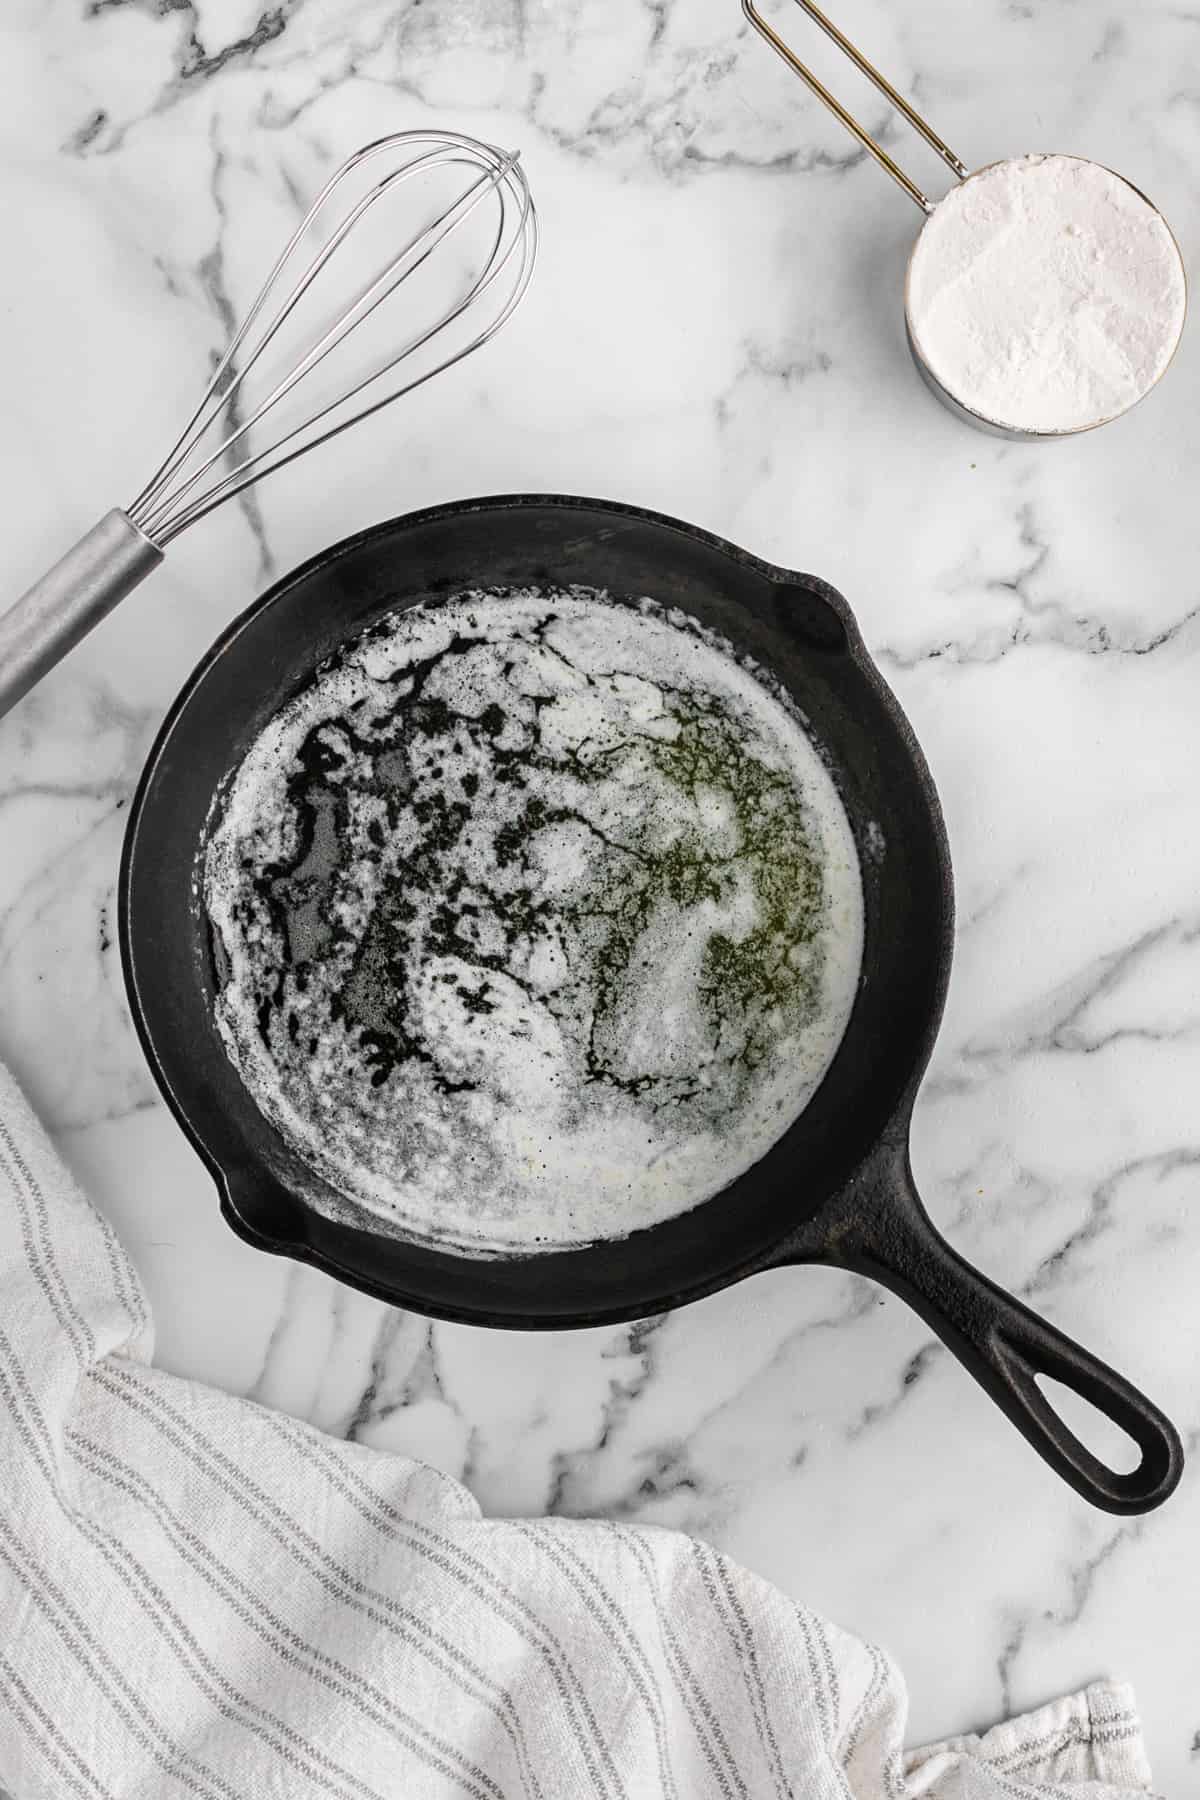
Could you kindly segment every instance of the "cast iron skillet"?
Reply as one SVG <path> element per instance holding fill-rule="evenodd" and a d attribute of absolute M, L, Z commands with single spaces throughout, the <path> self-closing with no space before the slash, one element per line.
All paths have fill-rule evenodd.
<path fill-rule="evenodd" d="M 952 946 L 952 878 L 937 797 L 911 729 L 866 653 L 846 603 L 821 580 L 770 566 L 695 527 L 629 507 L 566 497 L 518 496 L 469 501 L 397 519 L 333 547 L 272 587 L 216 643 L 172 709 L 146 765 L 127 830 L 120 891 L 121 940 L 130 1004 L 149 1061 L 170 1106 L 216 1180 L 229 1224 L 254 1245 L 303 1260 L 388 1301 L 440 1317 L 495 1327 L 553 1328 L 629 1320 L 665 1311 L 776 1265 L 819 1261 L 862 1272 L 891 1288 L 920 1313 L 1053 1468 L 1090 1502 L 1117 1513 L 1140 1513 L 1164 1501 L 1181 1477 L 1182 1446 L 1167 1419 L 1123 1379 L 966 1265 L 932 1227 L 915 1190 L 907 1152 L 911 1110 L 942 1010 Z M 865 881 L 866 943 L 860 986 L 846 1036 L 816 1096 L 782 1139 L 743 1178 L 691 1212 L 626 1239 L 523 1259 L 480 1260 L 328 1222 L 303 1202 L 315 1179 L 256 1109 L 226 1056 L 212 1019 L 215 966 L 195 884 L 203 831 L 215 792 L 269 717 L 333 650 L 384 611 L 465 587 L 577 583 L 678 605 L 774 670 L 796 698 L 831 769 L 855 831 Z M 1057 1378 L 1126 1430 L 1142 1454 L 1134 1472 L 1114 1472 L 1097 1459 L 1053 1410 L 1035 1380 Z"/>

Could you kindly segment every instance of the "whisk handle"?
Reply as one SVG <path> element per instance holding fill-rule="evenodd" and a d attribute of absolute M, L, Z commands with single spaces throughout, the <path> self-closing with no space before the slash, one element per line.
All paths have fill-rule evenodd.
<path fill-rule="evenodd" d="M 162 551 L 119 509 L 111 510 L 0 617 L 0 717 L 12 707 L 162 561 Z"/>

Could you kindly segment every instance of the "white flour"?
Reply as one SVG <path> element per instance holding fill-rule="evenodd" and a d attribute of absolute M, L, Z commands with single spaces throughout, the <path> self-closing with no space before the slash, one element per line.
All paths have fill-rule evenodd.
<path fill-rule="evenodd" d="M 205 903 L 227 966 L 217 1013 L 224 1043 L 258 1105 L 342 1199 L 311 1198 L 334 1217 L 372 1216 L 378 1229 L 487 1254 L 537 1251 L 622 1235 L 695 1206 L 758 1160 L 805 1106 L 842 1037 L 856 988 L 862 945 L 862 892 L 853 838 L 832 782 L 788 702 L 683 616 L 579 590 L 465 597 L 391 616 L 339 656 L 267 726 L 237 772 L 205 851 Z"/>
<path fill-rule="evenodd" d="M 907 307 L 911 335 L 927 366 L 953 398 L 988 420 L 1023 432 L 1084 430 L 1126 411 L 1152 387 L 1170 360 L 1182 330 L 1186 300 L 1186 279 L 1176 242 L 1153 208 L 1128 183 L 1094 163 L 1067 156 L 1026 156 L 984 169 L 957 187 L 937 206 L 918 238 L 909 267 Z"/>

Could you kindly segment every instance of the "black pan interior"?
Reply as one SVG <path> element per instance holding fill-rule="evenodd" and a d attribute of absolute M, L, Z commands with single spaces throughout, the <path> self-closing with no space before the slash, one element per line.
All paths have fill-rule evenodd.
<path fill-rule="evenodd" d="M 951 921 L 949 864 L 936 798 L 908 724 L 865 653 L 845 602 L 819 579 L 774 568 L 695 528 L 664 517 L 599 501 L 549 497 L 503 497 L 438 508 L 381 525 L 320 555 L 258 599 L 213 648 L 168 716 L 142 779 L 127 833 L 120 890 L 122 944 L 132 1011 L 153 1069 L 179 1120 L 216 1176 L 229 1220 L 252 1242 L 314 1262 L 368 1291 L 436 1315 L 507 1326 L 586 1324 L 658 1312 L 771 1262 L 777 1246 L 822 1206 L 911 1099 L 937 1029 L 948 967 Z M 688 1214 L 625 1239 L 545 1256 L 489 1260 L 447 1253 L 330 1223 L 302 1203 L 316 1180 L 257 1111 L 223 1050 L 212 1016 L 215 971 L 197 888 L 198 859 L 213 797 L 273 712 L 347 639 L 388 610 L 471 587 L 577 583 L 680 607 L 771 668 L 793 694 L 830 766 L 855 832 L 864 875 L 867 945 L 859 992 L 844 1042 L 812 1103 L 768 1155 L 734 1185 Z"/>

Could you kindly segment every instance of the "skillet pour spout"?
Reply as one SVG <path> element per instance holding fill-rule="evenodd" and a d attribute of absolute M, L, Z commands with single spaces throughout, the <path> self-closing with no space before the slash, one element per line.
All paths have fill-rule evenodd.
<path fill-rule="evenodd" d="M 1171 1423 L 1131 1385 L 967 1265 L 933 1228 L 915 1191 L 908 1159 L 909 1118 L 942 1013 L 953 942 L 953 896 L 948 848 L 936 791 L 909 724 L 865 650 L 847 603 L 821 579 L 775 567 L 694 526 L 632 507 L 582 497 L 517 495 L 465 501 L 395 519 L 329 549 L 274 585 L 223 634 L 175 701 L 145 767 L 126 831 L 119 902 L 122 951 L 131 1011 L 153 1072 L 176 1117 L 214 1176 L 229 1225 L 254 1245 L 299 1259 L 399 1306 L 475 1325 L 532 1330 L 590 1326 L 659 1314 L 771 1266 L 818 1261 L 869 1275 L 916 1309 L 1052 1468 L 1093 1504 L 1115 1513 L 1141 1513 L 1165 1501 L 1180 1478 L 1183 1451 Z M 713 1198 L 644 1232 L 543 1255 L 486 1259 L 333 1221 L 312 1203 L 323 1183 L 257 1108 L 227 1056 L 213 1016 L 220 978 L 196 880 L 216 798 L 265 724 L 330 655 L 386 613 L 470 590 L 577 586 L 679 608 L 776 676 L 794 700 L 833 779 L 855 835 L 864 886 L 864 957 L 851 1018 L 837 1053 L 807 1107 L 760 1161 Z M 1100 1409 L 1135 1441 L 1142 1461 L 1130 1474 L 1108 1468 L 1053 1410 L 1038 1377 L 1058 1380 Z"/>

